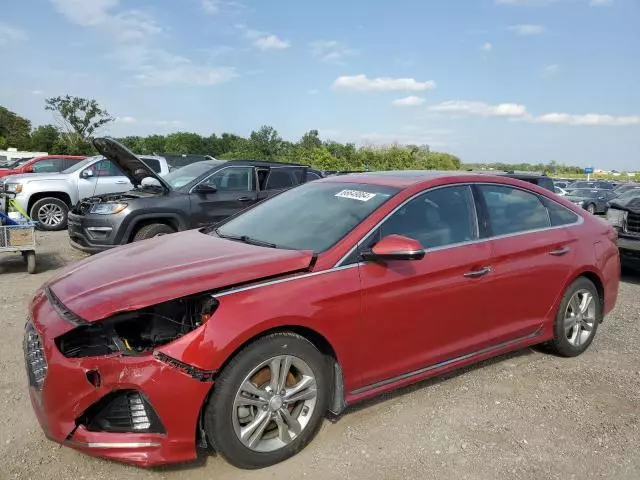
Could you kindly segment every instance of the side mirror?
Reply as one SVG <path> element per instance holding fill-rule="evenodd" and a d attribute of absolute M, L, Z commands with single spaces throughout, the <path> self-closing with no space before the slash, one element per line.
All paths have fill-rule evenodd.
<path fill-rule="evenodd" d="M 369 251 L 362 252 L 363 259 L 375 261 L 378 260 L 420 260 L 425 256 L 425 252 L 419 241 L 408 237 L 393 234 L 383 238 Z"/>
<path fill-rule="evenodd" d="M 94 172 L 93 171 L 89 169 L 86 169 L 81 172 L 81 178 L 86 179 L 90 178 L 94 176 Z"/>
<path fill-rule="evenodd" d="M 217 192 L 217 187 L 213 186 L 213 185 L 201 183 L 194 188 L 194 192 L 201 195 L 213 194 Z"/>

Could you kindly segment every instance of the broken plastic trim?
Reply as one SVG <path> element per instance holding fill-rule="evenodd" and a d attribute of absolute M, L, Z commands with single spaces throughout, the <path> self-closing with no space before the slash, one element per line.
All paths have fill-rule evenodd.
<path fill-rule="evenodd" d="M 160 361 L 184 372 L 193 378 L 202 382 L 212 382 L 217 371 L 218 370 L 207 371 L 182 362 L 161 352 L 155 352 L 153 356 Z"/>
<path fill-rule="evenodd" d="M 49 287 L 47 286 L 44 291 L 45 295 L 52 306 L 58 315 L 66 321 L 74 325 L 80 326 L 81 325 L 87 325 L 90 323 L 77 315 L 68 309 Z"/>

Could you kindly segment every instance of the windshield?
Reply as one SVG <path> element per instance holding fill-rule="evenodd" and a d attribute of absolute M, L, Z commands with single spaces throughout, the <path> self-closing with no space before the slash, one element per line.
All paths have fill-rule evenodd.
<path fill-rule="evenodd" d="M 172 188 L 176 189 L 185 185 L 211 170 L 216 166 L 226 162 L 223 161 L 213 160 L 209 161 L 203 161 L 194 163 L 183 167 L 173 171 L 164 176 L 163 178 Z"/>
<path fill-rule="evenodd" d="M 102 156 L 93 156 L 95 157 L 90 157 L 77 163 L 63 171 L 61 173 L 65 174 L 72 173 L 74 172 L 82 169 L 94 161 L 103 158 Z"/>
<path fill-rule="evenodd" d="M 329 249 L 385 202 L 399 191 L 396 188 L 355 183 L 314 182 L 305 184 L 286 191 L 260 204 L 243 214 L 229 221 L 215 231 L 222 237 L 246 237 L 257 243 L 273 244 L 278 247 L 299 250 L 311 250 L 318 253 Z"/>
<path fill-rule="evenodd" d="M 636 197 L 640 197 L 640 187 L 634 187 L 617 196 L 616 201 L 626 201 Z"/>
<path fill-rule="evenodd" d="M 599 192 L 598 190 L 584 189 L 576 189 L 571 191 L 571 195 L 577 197 L 590 198 L 594 198 L 600 195 L 604 195 L 604 192 Z"/>
<path fill-rule="evenodd" d="M 22 158 L 8 165 L 7 168 L 14 169 L 19 167 L 23 165 L 33 158 L 30 157 L 28 158 Z"/>

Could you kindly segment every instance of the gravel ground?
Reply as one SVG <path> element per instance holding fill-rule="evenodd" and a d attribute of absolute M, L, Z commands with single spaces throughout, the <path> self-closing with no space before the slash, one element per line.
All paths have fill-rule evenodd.
<path fill-rule="evenodd" d="M 617 307 L 601 327 L 592 346 L 583 356 L 573 359 L 561 359 L 530 348 L 486 362 L 441 379 L 432 380 L 353 408 L 336 423 L 325 422 L 317 438 L 302 452 L 287 462 L 259 471 L 240 471 L 213 455 L 194 464 L 163 469 L 144 470 L 90 457 L 47 441 L 38 426 L 28 400 L 21 344 L 26 305 L 34 290 L 60 266 L 83 257 L 68 248 L 66 232 L 40 234 L 38 255 L 40 274 L 28 275 L 19 257 L 0 256 L 0 291 L 2 328 L 7 336 L 0 355 L 0 479 L 188 479 L 314 479 L 374 478 L 459 479 L 640 479 L 640 470 L 640 284 L 640 276 L 624 276 Z"/>

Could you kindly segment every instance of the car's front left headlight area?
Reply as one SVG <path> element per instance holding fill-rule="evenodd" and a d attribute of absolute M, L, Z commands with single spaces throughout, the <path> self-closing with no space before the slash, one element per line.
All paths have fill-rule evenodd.
<path fill-rule="evenodd" d="M 23 189 L 23 185 L 20 183 L 4 183 L 4 191 L 10 193 L 21 193 Z"/>
<path fill-rule="evenodd" d="M 608 208 L 606 215 L 607 220 L 614 226 L 619 228 L 623 227 L 627 217 L 627 211 L 617 209 L 613 208 Z"/>
<path fill-rule="evenodd" d="M 101 321 L 79 326 L 56 339 L 56 344 L 60 352 L 67 358 L 76 358 L 101 356 L 119 353 L 125 355 L 140 355 L 151 352 L 156 348 L 176 340 L 203 325 L 218 307 L 218 301 L 209 294 L 178 299 L 134 311 L 121 313 Z"/>
<path fill-rule="evenodd" d="M 106 215 L 110 215 L 117 214 L 121 212 L 126 209 L 128 205 L 125 203 L 94 203 L 91 207 L 90 212 L 91 214 Z"/>

